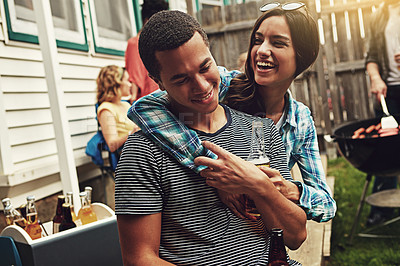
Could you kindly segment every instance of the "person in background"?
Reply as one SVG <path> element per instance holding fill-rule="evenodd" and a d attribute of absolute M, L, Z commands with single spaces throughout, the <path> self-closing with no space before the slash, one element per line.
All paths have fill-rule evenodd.
<path fill-rule="evenodd" d="M 247 57 L 247 52 L 244 52 L 240 54 L 237 60 L 237 68 L 240 72 L 244 72 L 245 70 L 245 65 Z"/>
<path fill-rule="evenodd" d="M 140 56 L 152 77 L 159 85 L 161 90 L 167 90 L 171 111 L 193 130 L 197 132 L 207 147 L 219 156 L 218 160 L 205 162 L 218 172 L 219 165 L 227 165 L 230 174 L 226 176 L 216 176 L 205 179 L 181 164 L 140 131 L 128 137 L 116 171 L 116 184 L 115 195 L 117 220 L 124 265 L 267 265 L 269 231 L 273 228 L 283 228 L 285 244 L 292 249 L 297 249 L 306 238 L 306 216 L 303 210 L 291 201 L 284 197 L 273 184 L 268 176 L 253 164 L 244 160 L 250 153 L 251 126 L 253 121 L 263 122 L 267 154 L 270 158 L 271 167 L 275 167 L 274 176 L 291 178 L 287 167 L 284 147 L 281 139 L 271 120 L 254 117 L 231 109 L 218 103 L 218 90 L 220 81 L 220 75 L 214 59 L 211 54 L 206 33 L 195 19 L 186 13 L 178 11 L 162 11 L 152 16 L 143 29 L 139 41 Z M 249 221 L 238 218 L 220 202 L 216 189 L 249 195 L 254 201 L 262 219 Z M 236 156 L 228 151 L 236 153 L 241 156 Z"/>
<path fill-rule="evenodd" d="M 111 65 L 102 68 L 100 71 L 96 81 L 97 83 L 97 101 L 98 105 L 97 112 L 97 118 L 101 128 L 102 133 L 109 149 L 112 152 L 120 150 L 129 135 L 139 129 L 127 116 L 127 112 L 131 106 L 127 101 L 122 101 L 122 97 L 130 96 L 131 90 L 131 84 L 129 81 L 129 73 L 123 68 L 115 65 Z"/>
<path fill-rule="evenodd" d="M 221 79 L 219 95 L 227 105 L 235 109 L 254 115 L 272 119 L 282 137 L 288 159 L 287 163 L 290 170 L 297 162 L 304 182 L 281 179 L 271 179 L 282 194 L 303 208 L 308 218 L 320 222 L 330 221 L 334 216 L 336 211 L 336 205 L 331 192 L 327 184 L 319 151 L 315 127 L 309 108 L 293 99 L 288 89 L 293 80 L 313 63 L 317 57 L 319 49 L 319 41 L 316 23 L 303 3 L 292 3 L 281 6 L 278 2 L 265 5 L 259 9 L 266 12 L 256 22 L 253 28 L 244 73 L 234 77 L 238 72 L 234 74 L 227 72 L 225 68 L 219 67 Z M 203 147 L 195 132 L 186 128 L 182 123 L 178 123 L 167 107 L 169 103 L 167 96 L 161 91 L 157 91 L 142 98 L 134 104 L 129 111 L 128 117 L 140 126 L 145 133 L 167 150 L 182 164 L 199 173 L 207 167 L 193 163 L 197 156 L 206 156 L 212 158 L 218 157 Z M 238 201 L 240 195 L 228 194 L 221 191 L 221 200 L 240 218 L 249 217 L 242 206 Z"/>
<path fill-rule="evenodd" d="M 133 103 L 137 99 L 154 91 L 158 89 L 158 85 L 148 76 L 148 72 L 144 66 L 140 58 L 138 50 L 138 42 L 140 31 L 137 36 L 133 37 L 128 40 L 127 47 L 125 53 L 125 67 L 130 77 L 130 81 L 132 84 L 132 91 L 136 93 L 131 93 L 131 97 L 130 102 Z M 154 14 L 160 11 L 164 10 L 168 10 L 169 6 L 168 2 L 164 0 L 144 0 L 141 11 L 142 21 L 143 25 L 145 25 L 150 17 Z"/>
<path fill-rule="evenodd" d="M 381 95 L 385 96 L 389 113 L 394 114 L 400 114 L 400 20 L 400 2 L 397 0 L 385 0 L 382 4 L 371 16 L 368 39 L 368 49 L 366 57 L 366 69 L 370 79 L 370 92 L 375 95 L 379 104 Z M 370 226 L 381 223 L 390 218 L 393 214 L 393 209 L 371 206 L 370 214 L 367 219 L 367 225 Z M 389 189 L 393 189 L 397 188 L 397 176 L 387 177 L 375 176 L 373 188 L 373 193 Z M 375 115 L 381 117 L 384 115 L 378 104 L 375 104 Z"/>

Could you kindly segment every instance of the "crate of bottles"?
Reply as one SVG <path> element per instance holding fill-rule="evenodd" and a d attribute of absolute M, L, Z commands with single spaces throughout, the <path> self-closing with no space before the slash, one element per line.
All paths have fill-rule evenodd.
<path fill-rule="evenodd" d="M 86 224 L 60 232 L 52 234 L 53 222 L 51 221 L 43 224 L 44 229 L 48 235 L 37 239 L 32 239 L 26 231 L 17 225 L 9 225 L 1 232 L 0 236 L 8 236 L 13 238 L 24 266 L 69 265 L 123 265 L 122 261 L 116 217 L 112 209 L 101 203 L 91 203 L 93 210 L 96 214 L 98 220 L 92 223 Z"/>

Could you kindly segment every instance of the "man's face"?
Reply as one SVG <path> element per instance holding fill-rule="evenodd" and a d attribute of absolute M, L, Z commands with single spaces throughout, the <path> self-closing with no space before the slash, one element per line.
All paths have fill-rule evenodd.
<path fill-rule="evenodd" d="M 219 72 L 215 62 L 207 46 L 199 33 L 196 32 L 190 40 L 181 46 L 173 50 L 161 51 L 156 52 L 156 57 L 160 65 L 160 75 L 161 81 L 158 81 L 161 89 L 165 89 L 168 93 L 173 110 L 181 115 L 188 113 L 188 115 L 203 114 L 208 114 L 214 111 L 218 105 L 218 88 L 220 80 Z"/>

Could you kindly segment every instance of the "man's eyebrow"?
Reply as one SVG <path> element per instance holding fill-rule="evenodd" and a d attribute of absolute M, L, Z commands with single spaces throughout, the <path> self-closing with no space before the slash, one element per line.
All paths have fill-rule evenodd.
<path fill-rule="evenodd" d="M 183 74 L 177 74 L 171 77 L 170 80 L 172 82 L 179 79 L 186 77 L 188 75 L 185 73 L 181 73 Z M 203 67 L 211 61 L 213 60 L 209 57 L 207 58 L 200 64 L 199 69 L 203 68 Z"/>

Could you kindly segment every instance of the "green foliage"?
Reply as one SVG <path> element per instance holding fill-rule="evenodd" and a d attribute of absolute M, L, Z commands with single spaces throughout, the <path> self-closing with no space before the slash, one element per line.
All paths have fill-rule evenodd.
<path fill-rule="evenodd" d="M 367 265 L 371 266 L 392 265 L 400 265 L 400 238 L 394 239 L 370 238 L 358 237 L 356 234 L 353 239 L 352 245 L 348 245 L 349 239 L 349 235 L 351 230 L 366 178 L 366 174 L 356 169 L 352 166 L 343 158 L 339 158 L 334 160 L 329 160 L 328 165 L 328 175 L 335 177 L 334 197 L 337 204 L 337 213 L 333 220 L 331 240 L 331 256 L 328 262 L 328 266 L 340 266 Z M 400 236 L 400 220 L 388 226 L 376 229 L 372 233 L 387 234 L 395 234 Z M 359 224 L 357 226 L 357 233 L 364 232 L 367 228 L 365 224 L 370 208 L 369 204 L 364 204 Z M 368 188 L 367 196 L 371 194 L 373 179 Z"/>

